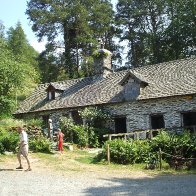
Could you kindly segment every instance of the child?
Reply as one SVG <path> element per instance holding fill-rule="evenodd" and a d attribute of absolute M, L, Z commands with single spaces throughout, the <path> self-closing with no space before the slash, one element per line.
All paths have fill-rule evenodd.
<path fill-rule="evenodd" d="M 58 129 L 58 133 L 57 137 L 58 141 L 58 150 L 62 152 L 63 152 L 63 139 L 64 135 L 61 131 L 61 129 Z"/>

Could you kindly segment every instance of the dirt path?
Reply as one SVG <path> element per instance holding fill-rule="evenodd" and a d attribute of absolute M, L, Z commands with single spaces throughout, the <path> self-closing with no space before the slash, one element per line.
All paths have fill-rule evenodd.
<path fill-rule="evenodd" d="M 112 195 L 155 196 L 163 196 L 168 195 L 175 196 L 194 196 L 196 192 L 196 175 L 175 175 L 161 176 L 149 175 L 143 172 L 138 172 L 116 169 L 101 165 L 101 166 L 85 164 L 82 164 L 70 158 L 68 154 L 64 155 L 57 154 L 48 162 L 36 156 L 32 155 L 30 156 L 32 164 L 33 171 L 29 172 L 21 171 L 17 171 L 14 169 L 17 165 L 17 161 L 15 157 L 6 158 L 6 160 L 0 160 L 0 196 L 41 196 L 80 195 L 89 195 L 87 196 L 96 195 Z"/>

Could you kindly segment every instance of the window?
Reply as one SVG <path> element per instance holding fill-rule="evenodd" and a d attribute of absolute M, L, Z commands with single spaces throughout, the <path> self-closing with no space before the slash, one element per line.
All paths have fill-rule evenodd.
<path fill-rule="evenodd" d="M 126 117 L 118 117 L 114 119 L 115 123 L 115 133 L 126 133 L 127 132 L 126 125 Z"/>
<path fill-rule="evenodd" d="M 183 113 L 183 125 L 186 126 L 196 126 L 196 112 L 189 112 L 187 113 Z"/>
<path fill-rule="evenodd" d="M 78 112 L 79 111 L 72 111 L 71 114 L 73 121 L 77 124 L 83 124 L 83 122 L 81 117 Z"/>
<path fill-rule="evenodd" d="M 157 115 L 151 115 L 151 128 L 154 129 L 158 129 L 165 128 L 164 119 L 163 115 L 161 114 Z"/>
<path fill-rule="evenodd" d="M 186 127 L 192 131 L 194 131 L 194 127 L 196 130 L 196 112 L 186 112 L 188 113 L 184 113 L 182 114 L 183 118 L 183 125 L 186 129 Z"/>
<path fill-rule="evenodd" d="M 55 91 L 48 91 L 48 100 L 54 100 L 55 98 Z"/>

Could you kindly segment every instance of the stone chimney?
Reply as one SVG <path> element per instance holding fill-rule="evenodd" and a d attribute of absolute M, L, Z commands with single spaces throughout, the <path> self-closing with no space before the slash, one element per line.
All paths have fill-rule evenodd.
<path fill-rule="evenodd" d="M 94 75 L 102 75 L 104 76 L 108 74 L 113 73 L 112 66 L 112 61 L 111 56 L 112 58 L 112 53 L 108 50 L 103 48 L 103 44 L 101 44 L 101 48 L 97 50 L 93 53 L 94 61 Z"/>

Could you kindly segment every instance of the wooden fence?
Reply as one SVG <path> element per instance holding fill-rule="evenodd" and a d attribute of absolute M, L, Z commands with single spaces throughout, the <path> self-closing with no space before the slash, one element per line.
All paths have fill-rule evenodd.
<path fill-rule="evenodd" d="M 108 140 L 112 140 L 112 137 L 123 137 L 126 141 L 128 138 L 139 139 L 146 139 L 146 138 L 150 139 L 159 132 L 165 129 L 155 129 L 154 130 L 150 130 L 136 131 L 131 132 L 127 133 L 108 134 L 102 136 L 104 137 L 108 137 Z M 185 130 L 192 130 L 190 131 L 194 134 L 196 134 L 196 126 L 187 126 L 185 127 L 177 127 L 169 128 L 165 128 L 166 131 L 177 132 L 179 132 Z"/>

